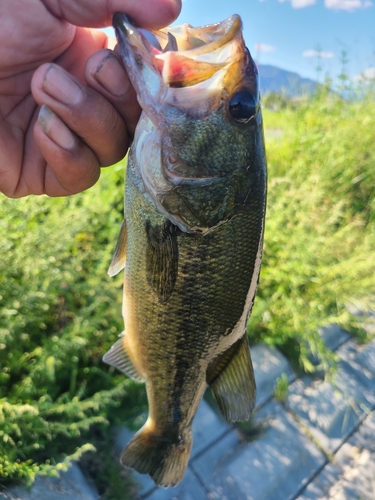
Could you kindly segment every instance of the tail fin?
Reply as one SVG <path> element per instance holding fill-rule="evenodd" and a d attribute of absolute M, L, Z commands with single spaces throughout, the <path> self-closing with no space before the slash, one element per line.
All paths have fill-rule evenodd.
<path fill-rule="evenodd" d="M 132 439 L 122 453 L 120 460 L 124 466 L 132 468 L 141 473 L 149 474 L 157 485 L 164 487 L 176 486 L 182 479 L 185 473 L 188 463 L 192 442 L 192 433 L 190 429 L 181 436 L 157 435 L 148 421 Z"/>

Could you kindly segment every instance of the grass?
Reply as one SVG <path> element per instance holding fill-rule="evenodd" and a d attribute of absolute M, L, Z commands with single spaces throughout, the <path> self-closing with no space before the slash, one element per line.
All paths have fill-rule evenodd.
<path fill-rule="evenodd" d="M 31 483 L 37 473 L 54 474 L 85 453 L 86 468 L 95 478 L 104 498 L 121 499 L 123 485 L 131 486 L 130 478 L 124 476 L 119 483 L 117 471 L 108 466 L 108 454 L 113 442 L 106 438 L 109 427 L 125 423 L 134 428 L 136 418 L 146 407 L 144 388 L 101 363 L 102 356 L 116 340 L 123 327 L 121 316 L 121 276 L 111 280 L 106 274 L 122 219 L 123 193 L 122 181 L 124 165 L 104 170 L 100 183 L 83 194 L 64 199 L 34 197 L 18 200 L 0 199 L 0 346 L 0 485 L 5 486 L 21 481 Z M 324 347 L 318 333 L 318 326 L 334 321 L 349 329 L 363 341 L 369 340 L 357 318 L 348 314 L 347 305 L 357 303 L 364 307 L 374 293 L 375 201 L 375 149 L 372 142 L 375 125 L 375 98 L 371 92 L 349 103 L 323 90 L 319 96 L 298 103 L 283 100 L 283 106 L 264 109 L 269 169 L 269 194 L 263 266 L 258 294 L 248 328 L 251 343 L 262 342 L 280 347 L 301 370 L 312 371 L 311 352 L 319 358 L 324 369 L 332 365 L 333 357 Z M 285 388 L 281 380 L 280 397 L 284 396 Z"/>
<path fill-rule="evenodd" d="M 265 129 L 278 130 L 278 134 L 271 134 L 267 141 L 267 153 L 269 165 L 269 190 L 264 255 L 259 291 L 249 326 L 249 335 L 252 342 L 263 342 L 280 347 L 306 371 L 315 370 L 308 355 L 311 351 L 319 356 L 326 369 L 333 357 L 323 347 L 317 328 L 329 322 L 336 322 L 356 333 L 362 331 L 356 318 L 349 314 L 347 306 L 354 303 L 369 307 L 375 284 L 373 250 L 375 246 L 375 151 L 373 147 L 373 132 L 375 124 L 375 101 L 372 92 L 359 100 L 351 102 L 342 101 L 337 95 L 327 94 L 323 93 L 300 103 L 293 103 L 278 111 L 264 110 Z"/>

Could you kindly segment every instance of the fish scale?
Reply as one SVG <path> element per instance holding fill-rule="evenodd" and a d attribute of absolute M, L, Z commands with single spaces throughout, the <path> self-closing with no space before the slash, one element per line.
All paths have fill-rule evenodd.
<path fill-rule="evenodd" d="M 185 158 L 198 167 L 209 163 L 215 171 L 226 172 L 233 172 L 238 163 L 239 155 L 248 154 L 247 148 L 249 142 L 254 141 L 254 134 L 250 127 L 246 134 L 239 137 L 236 133 L 236 129 L 232 130 L 224 129 L 222 125 L 222 113 L 220 109 L 208 120 L 203 121 L 198 125 L 197 120 L 187 119 L 174 122 L 169 129 L 173 141 L 176 149 L 181 157 Z M 233 148 L 232 155 L 228 159 L 228 146 L 234 144 L 238 147 L 238 151 Z M 215 143 L 215 148 L 211 147 Z"/>

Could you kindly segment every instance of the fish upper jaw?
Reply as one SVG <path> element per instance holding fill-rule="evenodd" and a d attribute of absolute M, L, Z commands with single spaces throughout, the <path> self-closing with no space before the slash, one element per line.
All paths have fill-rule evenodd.
<path fill-rule="evenodd" d="M 164 95 L 167 89 L 162 83 L 161 75 L 153 63 L 152 47 L 140 30 L 131 25 L 126 15 L 121 13 L 116 13 L 113 18 L 113 24 L 122 57 L 124 61 L 128 75 L 137 93 L 137 97 L 141 107 L 148 110 L 148 114 L 152 119 L 157 121 L 157 116 L 160 116 L 160 103 L 164 101 Z"/>

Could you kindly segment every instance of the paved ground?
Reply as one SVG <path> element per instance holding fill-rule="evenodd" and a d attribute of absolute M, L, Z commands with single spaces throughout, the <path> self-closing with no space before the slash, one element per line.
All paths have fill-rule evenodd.
<path fill-rule="evenodd" d="M 319 378 L 305 377 L 297 379 L 285 357 L 278 350 L 262 345 L 255 346 L 252 352 L 258 390 L 257 411 L 251 426 L 243 432 L 225 423 L 206 401 L 202 402 L 193 425 L 194 445 L 187 473 L 180 485 L 173 489 L 156 488 L 148 476 L 133 474 L 139 485 L 138 499 L 145 500 L 361 500 L 375 500 L 375 340 L 360 347 L 345 331 L 333 326 L 323 332 L 324 342 L 340 356 L 339 369 L 333 385 Z M 97 500 L 98 495 L 81 474 L 78 465 L 74 467 L 60 479 L 50 480 L 39 478 L 30 493 L 18 487 L 0 495 L 0 499 L 41 500 Z M 284 373 L 289 381 L 289 394 L 283 405 L 272 397 L 276 380 Z M 127 429 L 122 429 L 118 441 L 119 449 L 125 446 L 131 436 Z"/>

